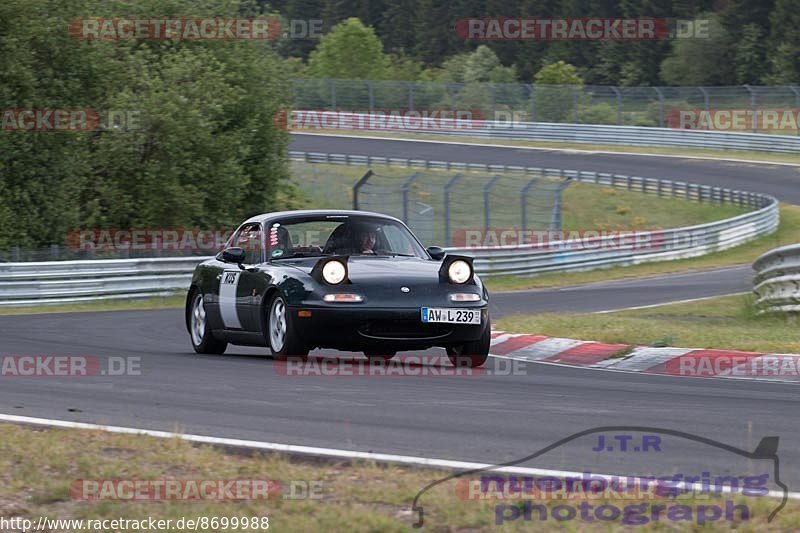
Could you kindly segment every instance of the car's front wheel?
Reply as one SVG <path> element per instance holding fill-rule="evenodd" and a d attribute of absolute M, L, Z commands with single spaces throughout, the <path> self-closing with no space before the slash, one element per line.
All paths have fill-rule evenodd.
<path fill-rule="evenodd" d="M 268 312 L 266 322 L 267 331 L 266 334 L 269 346 L 273 355 L 279 357 L 298 357 L 305 358 L 308 354 L 309 350 L 295 333 L 292 324 L 292 318 L 287 306 L 284 298 L 280 294 L 276 294 L 271 301 L 268 307 Z"/>
<path fill-rule="evenodd" d="M 208 324 L 203 295 L 200 290 L 196 290 L 191 300 L 189 323 L 190 334 L 191 342 L 195 352 L 203 354 L 220 354 L 224 353 L 227 347 L 227 343 L 214 338 Z"/>
<path fill-rule="evenodd" d="M 483 366 L 487 361 L 489 353 L 491 341 L 491 329 L 488 323 L 483 334 L 478 340 L 459 345 L 446 348 L 447 354 L 452 364 L 458 367 L 465 367 L 474 368 Z"/>

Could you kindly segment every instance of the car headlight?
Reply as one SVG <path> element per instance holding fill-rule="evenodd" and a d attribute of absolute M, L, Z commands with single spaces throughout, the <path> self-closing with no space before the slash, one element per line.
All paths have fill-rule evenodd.
<path fill-rule="evenodd" d="M 470 266 L 466 261 L 460 260 L 456 260 L 451 263 L 448 269 L 448 276 L 451 282 L 458 284 L 466 283 L 472 277 L 472 270 Z"/>
<path fill-rule="evenodd" d="M 340 261 L 332 260 L 325 264 L 322 270 L 323 279 L 329 284 L 336 285 L 344 281 L 346 274 L 346 267 Z"/>

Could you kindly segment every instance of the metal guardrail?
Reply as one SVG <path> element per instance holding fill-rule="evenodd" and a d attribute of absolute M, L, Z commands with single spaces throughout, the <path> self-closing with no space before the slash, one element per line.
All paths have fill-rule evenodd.
<path fill-rule="evenodd" d="M 800 244 L 795 244 L 782 247 L 769 251 L 757 258 L 753 265 L 756 274 L 754 280 L 754 292 L 757 298 L 755 304 L 757 309 L 762 312 L 774 312 L 795 313 L 800 312 Z"/>
<path fill-rule="evenodd" d="M 482 275 L 531 275 L 543 273 L 593 269 L 696 256 L 722 250 L 773 232 L 779 224 L 778 201 L 768 195 L 676 181 L 557 169 L 543 169 L 575 180 L 666 197 L 678 197 L 704 202 L 716 202 L 750 207 L 753 211 L 728 219 L 700 225 L 650 232 L 646 239 L 619 244 L 613 236 L 602 236 L 582 242 L 580 247 L 569 241 L 554 241 L 533 245 L 480 248 L 447 248 L 448 251 L 470 254 L 475 257 L 475 270 Z M 0 306 L 66 303 L 116 298 L 165 295 L 187 287 L 194 269 L 206 257 L 181 257 L 144 259 L 6 263 L 0 263 Z M 383 158 L 356 155 L 290 152 L 290 157 L 312 163 L 417 166 L 430 169 L 465 170 L 535 174 L 542 173 L 540 168 L 497 165 L 481 165 L 452 162 Z"/>
<path fill-rule="evenodd" d="M 611 124 L 625 126 L 674 127 L 686 120 L 691 124 L 712 122 L 718 126 L 756 133 L 782 133 L 798 136 L 797 113 L 800 108 L 800 86 L 754 86 L 750 85 L 706 87 L 641 86 L 557 85 L 476 82 L 462 83 L 435 81 L 362 80 L 302 78 L 293 80 L 294 108 L 365 113 L 386 112 L 443 112 L 471 114 L 475 118 L 498 118 L 509 115 L 528 122 L 584 124 Z M 735 123 L 725 121 L 717 112 L 735 111 L 739 117 Z M 708 114 L 703 121 L 700 116 L 701 112 Z"/>
<path fill-rule="evenodd" d="M 180 257 L 121 260 L 92 260 L 44 262 L 0 263 L 0 306 L 54 304 L 118 298 L 158 296 L 167 295 L 178 289 L 187 289 L 196 265 L 208 257 Z"/>
<path fill-rule="evenodd" d="M 294 131 L 301 131 L 317 124 L 324 130 L 329 129 L 337 131 L 348 130 L 368 132 L 422 134 L 509 140 L 651 147 L 666 147 L 763 152 L 800 154 L 800 136 L 780 135 L 767 135 L 754 133 L 608 125 L 529 122 L 513 122 L 486 120 L 437 119 L 432 125 L 419 118 L 401 117 L 394 121 L 387 120 L 387 116 L 327 111 L 298 111 L 292 111 L 296 124 L 301 125 Z M 314 113 L 314 119 L 308 119 L 308 113 Z"/>

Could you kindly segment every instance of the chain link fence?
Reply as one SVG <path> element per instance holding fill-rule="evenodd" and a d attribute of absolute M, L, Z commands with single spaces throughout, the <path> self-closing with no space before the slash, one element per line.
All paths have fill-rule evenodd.
<path fill-rule="evenodd" d="M 478 238 L 490 231 L 504 228 L 518 230 L 561 230 L 561 194 L 571 181 L 562 175 L 543 173 L 539 176 L 516 174 L 488 174 L 469 172 L 448 173 L 444 172 L 437 173 L 418 171 L 402 175 L 389 175 L 377 173 L 370 170 L 353 186 L 353 208 L 391 215 L 406 222 L 425 245 L 463 246 L 470 237 Z"/>
<path fill-rule="evenodd" d="M 295 160 L 292 164 L 295 185 L 315 208 L 357 209 L 387 214 L 405 221 L 425 245 L 456 246 L 463 242 L 465 230 L 481 231 L 502 228 L 549 230 L 561 230 L 562 192 L 572 181 L 559 169 L 541 169 L 536 173 L 524 174 L 486 167 L 482 170 L 475 169 L 441 170 L 405 168 L 391 168 L 383 166 L 378 170 L 331 164 L 319 164 Z"/>
<path fill-rule="evenodd" d="M 712 112 L 738 110 L 746 120 L 726 126 L 731 130 L 798 135 L 798 114 L 800 110 L 800 86 L 654 87 L 576 86 L 476 83 L 318 79 L 293 79 L 294 109 L 307 110 L 352 111 L 365 113 L 427 111 L 468 112 L 473 119 L 581 124 L 617 125 L 684 128 L 683 118 L 689 117 L 695 127 L 704 125 L 701 111 Z M 737 120 L 711 114 L 711 122 Z"/>

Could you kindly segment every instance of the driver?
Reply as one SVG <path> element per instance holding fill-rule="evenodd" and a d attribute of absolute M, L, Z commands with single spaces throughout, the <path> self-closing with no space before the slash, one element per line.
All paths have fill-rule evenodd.
<path fill-rule="evenodd" d="M 363 225 L 358 227 L 355 233 L 355 249 L 357 253 L 368 255 L 374 255 L 378 253 L 376 248 L 378 240 L 377 232 L 375 228 L 367 225 Z"/>

